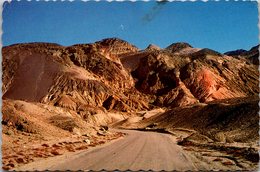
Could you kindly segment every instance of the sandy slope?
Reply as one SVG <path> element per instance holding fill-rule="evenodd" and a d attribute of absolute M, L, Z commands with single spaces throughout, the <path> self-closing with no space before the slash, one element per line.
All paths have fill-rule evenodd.
<path fill-rule="evenodd" d="M 39 103 L 35 103 L 16 100 L 3 100 L 2 115 L 3 115 L 2 126 L 2 161 L 4 170 L 10 170 L 12 169 L 34 161 L 38 161 L 42 159 L 64 154 L 68 152 L 74 152 L 96 146 L 117 138 L 121 135 L 113 132 L 106 131 L 98 127 L 105 123 L 120 119 L 121 115 L 110 113 L 103 114 L 101 113 L 90 116 L 85 122 L 76 112 L 67 109 Z"/>

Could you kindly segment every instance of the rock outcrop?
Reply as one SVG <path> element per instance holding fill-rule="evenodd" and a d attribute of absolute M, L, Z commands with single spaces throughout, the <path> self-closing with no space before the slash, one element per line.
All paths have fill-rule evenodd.
<path fill-rule="evenodd" d="M 173 52 L 179 51 L 179 50 L 191 46 L 182 43 L 169 46 L 167 51 L 163 50 L 151 51 L 146 50 L 141 56 L 140 52 L 137 56 L 139 59 L 139 63 L 138 67 L 132 68 L 132 74 L 136 81 L 136 88 L 141 92 L 150 95 L 155 105 L 164 106 L 171 106 L 177 101 L 183 101 L 182 98 L 187 99 L 185 105 L 197 102 L 208 102 L 213 100 L 230 98 L 251 96 L 259 93 L 258 84 L 258 71 L 251 65 L 242 60 L 237 59 L 217 52 L 209 49 L 202 49 L 189 54 L 183 54 L 169 53 L 170 47 Z M 125 61 L 123 64 L 128 65 Z M 183 105 L 182 103 L 178 103 L 176 104 Z M 134 59 L 134 55 L 130 58 Z"/>
<path fill-rule="evenodd" d="M 119 59 L 118 54 L 127 53 L 136 51 L 135 47 L 121 40 L 116 39 L 108 40 L 109 39 L 92 44 L 76 45 L 69 47 L 65 47 L 54 44 L 39 43 L 21 44 L 11 46 L 3 48 L 3 67 L 4 71 L 3 78 L 3 88 L 4 98 L 14 99 L 34 102 L 38 102 L 69 108 L 78 111 L 79 107 L 86 105 L 100 108 L 109 97 L 114 96 L 116 101 L 115 105 L 113 109 L 121 111 L 130 111 L 138 109 L 145 109 L 149 107 L 144 96 L 138 96 L 140 93 L 134 88 L 134 80 L 128 71 L 124 68 Z M 106 53 L 103 49 L 108 49 Z M 117 47 L 121 44 L 122 48 Z M 130 46 L 124 49 L 126 45 Z"/>
<path fill-rule="evenodd" d="M 67 47 L 49 43 L 39 43 L 17 44 L 3 48 L 3 98 L 28 101 L 33 102 L 38 102 L 70 109 L 80 112 L 80 107 L 85 106 L 101 108 L 105 110 L 132 111 L 147 109 L 154 106 L 167 107 L 183 106 L 200 102 L 207 102 L 220 99 L 251 96 L 259 93 L 258 84 L 258 71 L 254 66 L 242 59 L 222 54 L 210 49 L 200 49 L 194 48 L 187 43 L 174 43 L 164 49 L 151 45 L 143 51 L 125 41 L 116 38 L 100 40 L 92 44 L 79 44 Z M 256 48 L 253 48 L 248 52 L 241 51 L 243 55 L 247 54 L 248 59 L 253 58 L 257 53 Z"/>

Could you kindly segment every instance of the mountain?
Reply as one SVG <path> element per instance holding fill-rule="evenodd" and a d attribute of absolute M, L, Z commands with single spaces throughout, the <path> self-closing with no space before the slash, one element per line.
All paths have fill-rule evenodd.
<path fill-rule="evenodd" d="M 259 64 L 259 45 L 258 45 L 254 47 L 253 47 L 249 50 L 248 51 L 246 50 L 241 49 L 233 51 L 226 52 L 225 54 L 231 56 L 238 58 L 240 58 L 244 59 L 249 63 L 251 63 L 258 66 Z"/>
<path fill-rule="evenodd" d="M 76 137 L 84 138 L 87 132 L 89 134 L 88 138 L 96 139 L 104 136 L 104 126 L 119 124 L 124 124 L 124 121 L 142 121 L 137 125 L 145 127 L 158 123 L 158 127 L 168 129 L 183 127 L 189 130 L 196 130 L 198 137 L 202 136 L 214 141 L 217 133 L 222 131 L 226 135 L 233 134 L 230 139 L 243 142 L 256 140 L 257 131 L 255 122 L 257 118 L 257 98 L 251 99 L 259 94 L 259 73 L 256 67 L 258 60 L 258 46 L 254 47 L 248 51 L 240 50 L 223 54 L 207 48 L 201 49 L 192 47 L 189 43 L 173 43 L 164 49 L 152 44 L 142 51 L 126 41 L 116 38 L 108 38 L 92 43 L 67 46 L 50 43 L 27 43 L 10 45 L 2 48 L 3 62 L 2 88 L 3 96 L 3 144 L 4 156 L 16 149 L 15 144 L 18 138 L 23 140 L 20 145 L 27 144 L 28 140 L 33 140 L 37 141 L 59 139 L 65 137 Z M 247 133 L 253 133 L 252 137 L 247 134 L 243 137 L 237 133 L 240 123 Z M 140 113 L 153 111 L 156 115 L 140 117 Z M 112 138 L 108 131 L 106 139 Z M 230 128 L 225 128 L 225 124 L 230 124 Z M 228 101 L 235 101 L 235 103 L 225 103 Z M 10 161 L 4 161 L 5 165 Z M 206 129 L 210 133 L 205 133 Z"/>
<path fill-rule="evenodd" d="M 259 92 L 258 87 L 258 71 L 251 65 L 245 63 L 245 62 L 226 55 L 223 55 L 215 51 L 208 49 L 202 49 L 190 54 L 186 54 L 178 55 L 165 50 L 161 50 L 139 53 L 136 58 L 140 59 L 139 65 L 135 65 L 131 72 L 136 81 L 136 87 L 139 91 L 151 96 L 151 98 L 154 102 L 155 105 L 162 106 L 174 106 L 191 104 L 197 101 L 204 102 L 220 99 L 251 96 L 256 94 Z M 128 67 L 126 61 L 122 64 Z M 131 58 L 133 59 L 136 57 L 132 55 Z"/>
<path fill-rule="evenodd" d="M 175 43 L 163 49 L 153 45 L 149 45 L 144 51 L 125 41 L 115 38 L 101 40 L 92 44 L 79 44 L 67 47 L 49 43 L 39 43 L 17 44 L 3 48 L 3 98 L 33 102 L 38 102 L 71 109 L 81 113 L 81 108 L 87 106 L 100 108 L 105 110 L 132 111 L 148 109 L 155 106 L 164 107 L 173 107 L 191 104 L 198 102 L 206 102 L 221 99 L 252 96 L 259 93 L 258 84 L 258 71 L 251 65 L 242 60 L 215 51 L 210 49 L 197 49 L 186 43 Z M 250 51 L 246 52 L 242 51 L 242 55 L 249 59 L 256 54 L 257 47 L 253 47 Z M 189 53 L 179 53 L 184 49 L 190 49 Z M 231 55 L 236 53 L 229 52 Z"/>
<path fill-rule="evenodd" d="M 197 49 L 186 43 L 176 43 L 172 44 L 166 48 L 162 49 L 154 45 L 150 45 L 144 50 L 140 50 L 135 46 L 125 41 L 115 38 L 109 38 L 90 44 L 81 44 L 65 47 L 57 44 L 45 43 L 31 43 L 19 44 L 3 47 L 3 99 L 23 100 L 29 102 L 37 102 L 59 107 L 71 109 L 84 116 L 84 107 L 89 107 L 103 109 L 104 112 L 113 110 L 117 111 L 126 112 L 150 109 L 154 107 L 177 107 L 202 102 L 209 102 L 214 100 L 232 98 L 252 96 L 259 93 L 258 85 L 259 81 L 258 79 L 259 75 L 257 69 L 249 63 L 246 63 L 243 59 L 235 58 L 225 54 L 237 54 L 231 52 L 223 54 L 210 49 Z M 247 55 L 248 59 L 255 57 L 257 46 L 248 51 L 239 51 L 241 56 Z"/>
<path fill-rule="evenodd" d="M 225 52 L 224 54 L 228 55 L 229 56 L 237 56 L 242 54 L 248 51 L 244 50 L 245 49 L 237 49 L 239 50 Z"/>
<path fill-rule="evenodd" d="M 18 45 L 3 48 L 3 71 L 4 69 L 3 80 L 4 84 L 3 89 L 3 98 L 45 103 L 51 105 L 64 107 L 79 111 L 81 106 L 103 107 L 103 103 L 107 104 L 113 100 L 113 107 L 104 107 L 107 108 L 112 108 L 124 111 L 125 110 L 130 110 L 132 105 L 134 109 L 144 109 L 148 107 L 142 99 L 135 100 L 128 97 L 134 97 L 139 94 L 134 87 L 134 81 L 132 77 L 124 68 L 121 63 L 119 58 L 114 54 L 129 53 L 130 48 L 122 49 L 118 48 L 118 45 L 122 45 L 129 44 L 122 41 L 111 39 L 111 46 L 107 40 L 102 41 L 94 44 L 76 45 L 70 47 L 66 47 L 50 44 L 38 43 L 34 43 Z M 133 51 L 137 50 L 132 45 Z"/>
<path fill-rule="evenodd" d="M 158 50 L 162 49 L 158 46 L 153 44 L 149 44 L 147 48 L 145 49 L 149 51 L 152 50 Z"/>
<path fill-rule="evenodd" d="M 258 71 L 251 66 L 238 59 L 223 55 L 213 50 L 207 49 L 202 49 L 186 54 L 175 54 L 186 48 L 192 49 L 191 45 L 184 43 L 176 43 L 172 44 L 165 49 L 160 49 L 154 46 L 150 46 L 144 51 L 140 51 L 133 45 L 117 38 L 105 39 L 92 44 L 80 44 L 67 47 L 60 46 L 56 44 L 40 43 L 19 44 L 3 48 L 3 98 L 39 102 L 73 109 L 78 111 L 79 107 L 83 106 L 102 107 L 108 110 L 113 109 L 123 111 L 147 109 L 149 103 L 156 106 L 177 106 L 191 104 L 197 102 L 205 102 L 220 99 L 251 96 L 258 93 Z M 250 52 L 255 51 L 254 47 Z M 147 96 L 150 99 L 148 103 Z M 139 95 L 138 99 L 135 98 Z"/>
<path fill-rule="evenodd" d="M 179 43 L 174 43 L 165 48 L 165 50 L 170 51 L 171 53 L 180 55 L 181 54 L 189 54 L 199 51 L 200 49 L 192 47 L 190 44 L 183 42 L 177 42 Z"/>

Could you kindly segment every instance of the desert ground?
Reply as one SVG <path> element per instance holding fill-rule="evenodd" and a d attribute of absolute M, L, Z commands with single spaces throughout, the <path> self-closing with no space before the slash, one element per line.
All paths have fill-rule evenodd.
<path fill-rule="evenodd" d="M 51 43 L 32 43 L 16 44 L 3 47 L 3 76 L 2 135 L 3 169 L 20 171 L 33 170 L 128 170 L 175 170 L 179 171 L 216 170 L 257 170 L 259 159 L 259 127 L 258 123 L 259 119 L 259 96 L 258 46 L 242 51 L 237 50 L 224 53 L 220 53 L 208 48 L 195 48 L 187 43 L 173 43 L 164 49 L 152 44 L 142 50 L 131 44 L 118 38 L 108 38 L 94 43 L 78 44 L 71 46 L 63 46 Z"/>

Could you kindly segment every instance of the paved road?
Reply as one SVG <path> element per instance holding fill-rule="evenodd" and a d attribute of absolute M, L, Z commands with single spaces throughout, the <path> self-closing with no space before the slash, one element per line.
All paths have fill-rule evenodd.
<path fill-rule="evenodd" d="M 53 166 L 48 169 L 53 170 L 103 170 L 101 169 L 109 170 L 113 170 L 117 169 L 122 170 L 147 170 L 151 169 L 156 171 L 161 170 L 165 170 L 169 171 L 174 170 L 178 170 L 182 171 L 189 170 L 196 170 L 191 162 L 184 153 L 180 146 L 177 145 L 169 135 L 160 133 L 122 130 L 128 134 L 126 137 L 106 146 L 87 151 L 80 155 L 75 158 L 71 157 L 64 162 Z"/>

